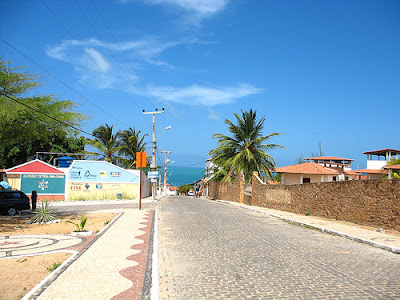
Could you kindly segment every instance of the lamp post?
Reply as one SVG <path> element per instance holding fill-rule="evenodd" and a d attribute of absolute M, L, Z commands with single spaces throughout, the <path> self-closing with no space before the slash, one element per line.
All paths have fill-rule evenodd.
<path fill-rule="evenodd" d="M 166 195 L 167 181 L 167 164 L 169 160 L 168 161 L 167 154 L 168 154 L 172 153 L 171 152 L 171 151 L 162 151 L 160 152 L 165 153 L 164 171 L 164 195 Z"/>
<path fill-rule="evenodd" d="M 162 111 L 158 111 L 158 109 L 154 110 L 156 111 L 149 112 L 145 112 L 145 110 L 143 110 L 143 114 L 152 114 L 153 116 L 153 147 L 152 162 L 151 167 L 152 171 L 156 171 L 157 170 L 156 159 L 156 143 L 157 137 L 156 139 L 155 124 L 155 114 L 161 113 L 165 113 L 164 109 L 163 107 Z M 157 187 L 157 180 L 156 182 L 152 182 L 152 199 L 154 200 L 156 199 Z M 166 130 L 171 129 L 171 126 L 167 127 L 166 127 L 159 137 L 163 134 Z"/>

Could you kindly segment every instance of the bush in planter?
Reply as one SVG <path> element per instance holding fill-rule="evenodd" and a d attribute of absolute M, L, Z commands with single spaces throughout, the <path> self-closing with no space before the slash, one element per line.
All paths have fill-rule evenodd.
<path fill-rule="evenodd" d="M 71 221 L 66 221 L 66 223 L 70 223 L 76 226 L 77 226 L 78 230 L 76 231 L 80 232 L 84 232 L 85 231 L 84 228 L 85 225 L 87 220 L 87 217 L 82 217 L 81 222 L 80 224 L 75 223 Z"/>
<path fill-rule="evenodd" d="M 37 207 L 35 211 L 32 213 L 34 214 L 31 218 L 31 222 L 34 223 L 46 223 L 55 219 L 55 216 L 51 213 L 53 213 L 53 211 L 51 207 L 51 203 L 50 205 L 46 199 L 45 201 L 41 202 L 41 205 Z"/>

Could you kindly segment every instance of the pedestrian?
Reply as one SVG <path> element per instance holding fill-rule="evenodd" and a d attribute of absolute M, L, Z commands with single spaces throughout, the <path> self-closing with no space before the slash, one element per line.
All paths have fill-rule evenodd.
<path fill-rule="evenodd" d="M 199 196 L 200 188 L 197 184 L 195 190 L 195 197 L 198 198 Z"/>

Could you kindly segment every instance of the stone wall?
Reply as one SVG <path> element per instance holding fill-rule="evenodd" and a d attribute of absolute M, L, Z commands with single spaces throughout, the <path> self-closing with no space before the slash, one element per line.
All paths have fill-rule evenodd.
<path fill-rule="evenodd" d="M 256 174 L 253 174 L 251 205 L 270 208 L 302 214 L 310 213 L 311 215 L 352 222 L 358 224 L 400 230 L 400 181 L 396 180 L 376 180 L 344 181 L 321 183 L 314 183 L 294 185 L 277 185 L 265 184 L 260 180 Z M 246 202 L 242 192 L 243 190 L 243 184 L 235 182 L 233 183 L 215 183 L 219 186 L 212 198 L 240 202 Z M 214 193 L 214 188 L 210 186 L 210 193 Z"/>
<path fill-rule="evenodd" d="M 243 203 L 244 195 L 244 182 L 238 177 L 232 182 L 210 182 L 208 186 L 209 190 L 208 194 L 209 198 L 214 199 L 225 200 L 230 201 L 239 202 Z"/>

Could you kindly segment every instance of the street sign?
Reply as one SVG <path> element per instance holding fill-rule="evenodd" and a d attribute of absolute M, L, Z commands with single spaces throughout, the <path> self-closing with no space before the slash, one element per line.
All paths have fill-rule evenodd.
<path fill-rule="evenodd" d="M 148 179 L 158 179 L 159 175 L 159 172 L 157 171 L 151 171 L 149 172 L 148 173 Z"/>
<path fill-rule="evenodd" d="M 147 163 L 146 152 L 136 152 L 136 167 L 139 168 L 143 168 L 141 167 L 145 168 Z"/>

